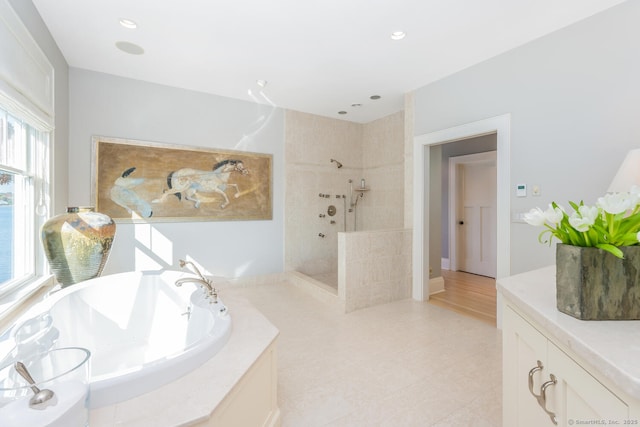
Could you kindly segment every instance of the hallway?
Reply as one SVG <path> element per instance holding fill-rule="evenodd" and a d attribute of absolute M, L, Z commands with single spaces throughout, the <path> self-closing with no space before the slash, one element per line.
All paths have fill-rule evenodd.
<path fill-rule="evenodd" d="M 429 303 L 481 320 L 495 326 L 496 324 L 496 292 L 495 279 L 488 277 L 457 271 L 442 270 L 442 275 L 445 281 L 445 291 L 430 296 Z"/>

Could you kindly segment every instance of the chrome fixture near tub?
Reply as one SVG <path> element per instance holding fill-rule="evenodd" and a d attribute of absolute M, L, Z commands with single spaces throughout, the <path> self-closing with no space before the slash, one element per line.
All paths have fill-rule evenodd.
<path fill-rule="evenodd" d="M 329 160 L 333 163 L 336 163 L 336 165 L 338 169 L 343 167 L 342 163 L 332 158 L 332 159 Z"/>
<path fill-rule="evenodd" d="M 201 285 L 206 294 L 206 298 L 210 298 L 210 303 L 218 303 L 218 298 L 217 291 L 214 287 L 210 279 L 205 278 L 195 264 L 189 261 L 179 260 L 179 264 L 181 268 L 192 267 L 189 269 L 200 277 L 186 277 L 175 280 L 175 286 L 179 287 L 186 283 L 195 283 Z"/>
<path fill-rule="evenodd" d="M 51 390 L 47 389 L 41 389 L 37 387 L 35 382 L 26 367 L 21 361 L 17 361 L 14 365 L 16 371 L 28 382 L 30 387 L 35 394 L 30 398 L 29 403 L 29 408 L 38 408 L 45 403 L 54 397 L 55 397 L 55 393 Z M 56 401 L 52 401 L 52 405 L 56 405 Z M 40 407 L 44 409 L 45 405 Z"/>

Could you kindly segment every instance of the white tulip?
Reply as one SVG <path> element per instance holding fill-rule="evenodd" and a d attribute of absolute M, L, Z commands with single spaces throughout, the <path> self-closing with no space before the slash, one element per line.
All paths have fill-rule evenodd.
<path fill-rule="evenodd" d="M 551 224 L 556 225 L 560 223 L 564 216 L 564 211 L 559 207 L 554 208 L 551 204 L 550 204 L 548 209 L 544 212 L 544 217 L 545 215 L 546 222 Z"/>
<path fill-rule="evenodd" d="M 629 195 L 631 199 L 632 209 L 636 207 L 640 204 L 640 187 L 636 185 L 633 185 L 630 190 Z"/>
<path fill-rule="evenodd" d="M 543 211 L 539 208 L 533 208 L 527 213 L 523 216 L 524 221 L 530 225 L 537 226 L 543 226 L 545 222 L 545 215 Z"/>
<path fill-rule="evenodd" d="M 528 213 L 524 215 L 524 221 L 531 225 L 536 226 L 542 226 L 546 224 L 551 225 L 556 225 L 560 223 L 564 216 L 564 212 L 560 207 L 555 208 L 550 204 L 549 207 L 546 211 L 543 211 L 539 208 L 535 208 L 531 209 Z"/>
<path fill-rule="evenodd" d="M 582 205 L 583 206 L 579 206 L 578 211 L 573 213 L 569 218 L 570 225 L 578 231 L 584 232 L 588 231 L 590 227 L 594 224 L 597 218 L 599 211 L 597 207 L 590 207 Z"/>
<path fill-rule="evenodd" d="M 627 211 L 627 210 L 635 208 L 635 198 L 628 193 L 609 193 L 604 196 L 599 198 L 597 202 L 597 206 L 601 208 L 606 212 L 610 214 L 619 214 Z"/>

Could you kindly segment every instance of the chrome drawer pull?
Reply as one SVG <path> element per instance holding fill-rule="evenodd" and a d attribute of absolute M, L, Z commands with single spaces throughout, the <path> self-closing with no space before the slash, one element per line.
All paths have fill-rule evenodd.
<path fill-rule="evenodd" d="M 542 362 L 539 360 L 537 360 L 537 366 L 533 368 L 529 371 L 528 378 L 528 385 L 530 393 L 539 401 L 540 397 L 540 395 L 535 394 L 533 390 L 534 386 L 534 384 L 533 375 L 537 372 L 542 370 L 543 368 Z"/>
<path fill-rule="evenodd" d="M 538 402 L 542 408 L 549 416 L 552 422 L 557 426 L 557 418 L 554 412 L 549 411 L 546 407 L 546 391 L 548 387 L 557 383 L 556 377 L 552 374 L 550 374 L 550 380 L 544 383 L 541 388 L 541 395 Z"/>

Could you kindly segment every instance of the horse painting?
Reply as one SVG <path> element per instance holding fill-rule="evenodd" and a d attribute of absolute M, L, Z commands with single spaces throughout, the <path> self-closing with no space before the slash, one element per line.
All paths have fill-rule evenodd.
<path fill-rule="evenodd" d="M 232 183 L 228 183 L 231 174 L 236 172 L 245 175 L 249 174 L 249 170 L 245 168 L 242 160 L 232 160 L 228 159 L 219 162 L 213 166 L 212 171 L 200 170 L 188 168 L 182 168 L 172 172 L 167 177 L 167 184 L 169 189 L 164 191 L 161 198 L 153 200 L 153 203 L 160 203 L 165 201 L 171 195 L 175 195 L 181 201 L 183 194 L 185 200 L 194 201 L 194 208 L 199 208 L 202 202 L 211 202 L 217 198 L 207 197 L 198 193 L 216 193 L 222 196 L 224 201 L 219 207 L 223 209 L 229 205 L 230 201 L 226 193 L 227 187 L 233 187 L 235 190 L 234 198 L 238 198 L 241 194 L 237 184 Z"/>

